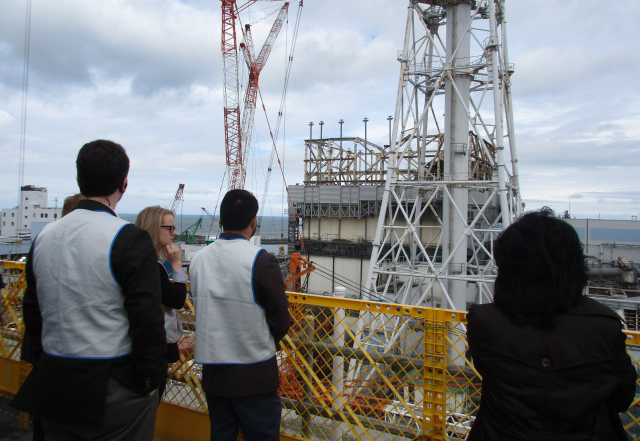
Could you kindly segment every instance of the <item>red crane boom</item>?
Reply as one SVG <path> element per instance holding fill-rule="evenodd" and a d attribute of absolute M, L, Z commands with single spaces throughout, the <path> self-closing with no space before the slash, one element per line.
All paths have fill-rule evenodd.
<path fill-rule="evenodd" d="M 253 39 L 251 34 L 250 25 L 245 25 L 246 44 L 239 44 L 243 51 L 249 71 L 248 85 L 245 93 L 241 123 L 242 125 L 241 137 L 242 153 L 243 157 L 246 158 L 251 139 L 255 114 L 257 93 L 260 73 L 264 67 L 269 56 L 274 43 L 281 29 L 288 12 L 289 3 L 287 1 L 281 9 L 257 58 L 254 59 Z M 242 178 L 242 184 L 244 187 L 244 179 L 246 176 L 246 170 L 243 163 Z"/>
<path fill-rule="evenodd" d="M 180 183 L 179 186 L 174 198 L 169 209 L 171 210 L 174 215 L 175 216 L 178 206 L 182 198 L 185 185 L 185 184 Z"/>
<path fill-rule="evenodd" d="M 250 69 L 249 82 L 245 96 L 242 124 L 240 119 L 239 90 L 236 23 L 239 12 L 247 8 L 258 0 L 249 0 L 242 7 L 238 8 L 235 0 L 221 0 L 222 6 L 222 46 L 224 81 L 224 115 L 226 160 L 228 179 L 228 189 L 243 188 L 246 175 L 245 161 L 252 128 L 259 75 L 270 53 L 272 45 L 282 26 L 282 22 L 288 8 L 288 3 L 282 8 L 260 53 L 256 60 L 252 60 L 252 53 L 253 49 L 249 33 L 249 43 L 251 47 L 247 50 L 247 45 L 242 45 Z"/>

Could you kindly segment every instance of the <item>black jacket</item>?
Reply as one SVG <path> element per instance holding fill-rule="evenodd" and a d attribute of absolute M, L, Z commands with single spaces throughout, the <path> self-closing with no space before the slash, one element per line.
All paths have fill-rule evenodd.
<path fill-rule="evenodd" d="M 111 267 L 124 295 L 124 307 L 130 323 L 128 332 L 132 341 L 131 355 L 114 359 L 82 359 L 55 357 L 42 352 L 42 319 L 38 301 L 37 278 L 32 265 L 33 245 L 26 266 L 27 286 L 23 301 L 23 312 L 25 328 L 25 343 L 21 358 L 33 364 L 34 368 L 12 404 L 16 408 L 47 418 L 53 418 L 82 425 L 101 425 L 108 378 L 112 377 L 133 391 L 142 394 L 151 392 L 164 382 L 166 371 L 166 341 L 163 316 L 161 308 L 160 277 L 156 253 L 147 232 L 130 223 L 123 227 L 114 239 L 111 251 Z M 114 212 L 104 205 L 92 200 L 81 200 L 76 208 L 97 211 L 107 211 L 115 216 Z"/>
<path fill-rule="evenodd" d="M 170 279 L 166 269 L 162 263 L 159 263 L 160 282 L 161 286 L 162 304 L 165 307 L 178 310 L 184 307 L 187 295 L 186 283 L 174 282 Z M 173 363 L 180 360 L 178 343 L 167 343 L 167 351 L 166 358 L 168 363 Z"/>
<path fill-rule="evenodd" d="M 482 392 L 480 408 L 468 440 L 588 441 L 627 440 L 617 413 L 626 410 L 634 398 L 636 373 L 625 347 L 625 336 L 621 330 L 621 320 L 611 309 L 589 298 L 585 299 L 557 318 L 557 326 L 551 330 L 538 329 L 528 325 L 517 326 L 493 304 L 473 305 L 468 314 L 468 333 L 469 349 L 475 367 L 482 376 Z"/>

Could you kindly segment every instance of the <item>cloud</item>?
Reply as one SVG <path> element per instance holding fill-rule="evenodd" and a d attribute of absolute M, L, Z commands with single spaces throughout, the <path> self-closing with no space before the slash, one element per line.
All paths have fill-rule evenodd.
<path fill-rule="evenodd" d="M 48 187 L 51 201 L 76 192 L 74 161 L 80 145 L 97 138 L 112 139 L 123 144 L 132 158 L 131 185 L 118 211 L 134 213 L 147 205 L 170 202 L 179 183 L 186 183 L 184 213 L 199 213 L 202 205 L 212 210 L 218 198 L 224 170 L 223 80 L 220 47 L 220 2 L 205 0 L 60 0 L 55 2 L 33 1 L 25 147 L 25 183 Z M 640 60 L 634 55 L 640 43 L 636 20 L 640 13 L 640 2 L 626 0 L 607 4 L 605 18 L 599 1 L 563 2 L 542 0 L 535 2 L 513 2 L 506 5 L 510 59 L 514 63 L 513 88 L 515 131 L 522 195 L 530 208 L 539 204 L 565 209 L 571 196 L 571 211 L 594 217 L 599 215 L 627 217 L 632 210 L 639 212 L 636 194 L 624 193 L 639 186 L 640 142 L 640 94 L 635 86 Z M 319 136 L 319 121 L 324 121 L 323 137 L 338 137 L 342 118 L 344 136 L 364 136 L 363 118 L 368 116 L 367 133 L 369 140 L 381 145 L 388 143 L 388 116 L 394 113 L 399 71 L 397 52 L 402 49 L 408 2 L 401 0 L 327 0 L 304 3 L 278 146 L 285 173 L 274 163 L 266 202 L 279 211 L 283 194 L 282 173 L 290 185 L 303 182 L 304 139 L 309 138 L 309 121 L 314 121 L 313 136 Z M 25 1 L 1 0 L 0 5 L 0 147 L 0 208 L 16 205 L 17 197 L 23 87 Z M 271 128 L 275 132 L 286 66 L 299 2 L 291 2 L 289 15 L 259 81 Z M 255 124 L 257 149 L 250 156 L 249 188 L 261 197 L 272 143 L 259 99 Z M 256 47 L 260 47 L 282 2 L 258 2 L 242 15 L 243 23 L 252 23 Z"/>
<path fill-rule="evenodd" d="M 58 2 L 35 2 L 32 9 L 29 66 L 30 86 L 52 93 L 62 87 L 101 87 L 102 80 L 111 83 L 126 80 L 129 84 L 131 93 L 147 95 L 166 89 L 189 88 L 193 83 L 212 84 L 215 77 L 210 73 L 220 70 L 212 47 L 217 43 L 216 23 L 200 11 L 188 5 L 173 1 L 135 1 L 115 0 L 108 2 L 73 0 Z M 5 15 L 0 25 L 8 27 L 5 39 L 0 47 L 10 65 L 11 81 L 15 84 L 18 79 L 15 73 L 23 58 L 23 36 L 18 30 L 18 25 L 25 22 L 18 19 L 18 2 L 13 2 L 13 16 Z M 189 32 L 184 31 L 188 22 Z"/>

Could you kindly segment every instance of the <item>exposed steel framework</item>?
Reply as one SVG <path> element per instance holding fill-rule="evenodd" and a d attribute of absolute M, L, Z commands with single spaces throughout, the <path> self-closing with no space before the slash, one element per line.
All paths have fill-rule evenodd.
<path fill-rule="evenodd" d="M 519 186 L 511 98 L 510 80 L 513 69 L 507 55 L 504 0 L 410 0 L 408 9 L 404 48 L 398 57 L 401 67 L 386 181 L 367 280 L 367 298 L 384 299 L 404 304 L 425 305 L 464 310 L 467 304 L 490 301 L 495 272 L 492 240 L 522 212 Z"/>
<path fill-rule="evenodd" d="M 237 55 L 238 43 L 236 24 L 240 13 L 258 0 L 249 0 L 239 8 L 235 0 L 221 0 L 222 8 L 222 38 L 221 45 L 223 60 L 224 82 L 224 115 L 226 160 L 229 189 L 244 188 L 246 173 L 246 158 L 253 125 L 260 72 L 264 67 L 271 51 L 272 46 L 279 33 L 288 10 L 289 2 L 283 6 L 258 56 L 254 58 L 254 50 L 250 26 L 246 25 L 245 36 L 245 43 L 240 43 L 249 71 L 249 82 L 245 94 L 241 119 L 239 92 L 238 57 Z"/>
<path fill-rule="evenodd" d="M 360 185 L 364 184 L 377 185 L 383 185 L 386 177 L 388 160 L 388 148 L 358 137 L 350 137 L 346 138 L 334 138 L 312 139 L 305 140 L 305 160 L 304 185 Z"/>

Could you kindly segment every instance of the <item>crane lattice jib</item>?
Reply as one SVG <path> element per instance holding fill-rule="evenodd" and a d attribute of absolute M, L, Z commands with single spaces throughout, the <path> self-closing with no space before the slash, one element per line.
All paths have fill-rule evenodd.
<path fill-rule="evenodd" d="M 182 198 L 185 184 L 179 184 L 179 186 L 175 196 L 171 205 L 170 209 L 175 216 L 179 204 Z"/>
<path fill-rule="evenodd" d="M 242 157 L 246 158 L 251 139 L 255 115 L 256 101 L 260 74 L 266 63 L 274 43 L 281 29 L 288 12 L 289 3 L 288 2 L 283 5 L 278 16 L 274 22 L 267 38 L 257 58 L 253 59 L 254 53 L 253 41 L 249 25 L 247 25 L 245 38 L 246 44 L 240 46 L 243 50 L 249 71 L 249 78 L 243 105 L 241 138 L 242 140 Z M 245 164 L 242 164 L 242 171 L 243 179 L 246 175 L 246 171 Z"/>
<path fill-rule="evenodd" d="M 243 144 L 240 124 L 239 90 L 236 29 L 235 25 L 239 12 L 253 4 L 257 0 L 249 0 L 239 9 L 235 0 L 221 0 L 222 12 L 222 35 L 221 46 L 223 58 L 224 86 L 224 114 L 226 161 L 229 182 L 228 189 L 243 188 L 246 172 L 244 167 Z"/>
<path fill-rule="evenodd" d="M 237 51 L 235 23 L 237 16 L 237 8 L 235 0 L 222 0 L 222 39 L 221 46 L 223 59 L 224 81 L 224 116 L 225 134 L 226 162 L 229 178 L 229 188 L 241 188 L 243 184 L 238 185 L 239 181 L 243 183 L 242 170 L 242 157 L 240 127 L 239 88 L 238 81 Z"/>

